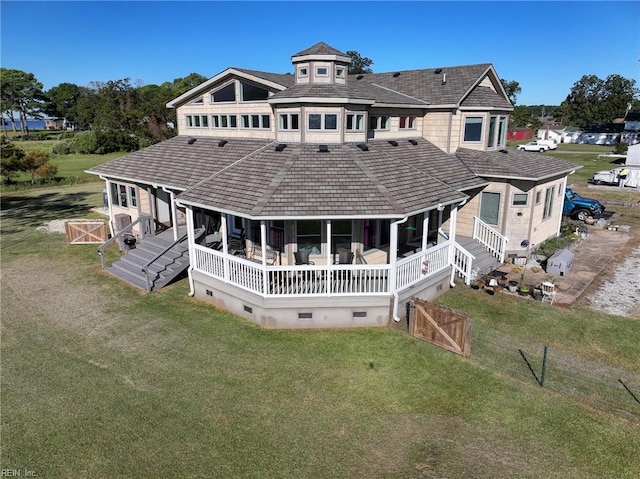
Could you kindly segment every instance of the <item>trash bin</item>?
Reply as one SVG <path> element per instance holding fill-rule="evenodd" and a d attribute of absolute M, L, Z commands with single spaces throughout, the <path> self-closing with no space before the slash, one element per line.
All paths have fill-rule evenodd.
<path fill-rule="evenodd" d="M 563 249 L 558 251 L 551 256 L 547 261 L 546 273 L 562 276 L 566 275 L 568 273 L 572 266 L 574 255 L 572 252 L 567 249 Z"/>

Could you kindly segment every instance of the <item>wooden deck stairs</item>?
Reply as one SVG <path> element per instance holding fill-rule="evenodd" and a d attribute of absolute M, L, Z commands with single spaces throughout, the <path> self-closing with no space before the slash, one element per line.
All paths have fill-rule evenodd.
<path fill-rule="evenodd" d="M 166 235 L 158 235 L 144 238 L 144 240 L 137 243 L 134 248 L 128 249 L 121 258 L 105 269 L 109 273 L 143 290 L 147 290 L 147 276 L 142 269 L 153 259 L 174 242 L 172 236 Z M 149 266 L 148 283 L 151 291 L 157 290 L 170 283 L 187 270 L 189 263 L 189 256 L 187 240 L 175 245 Z"/>
<path fill-rule="evenodd" d="M 472 278 L 479 278 L 488 274 L 501 266 L 501 262 L 489 252 L 489 250 L 478 241 L 470 237 L 456 235 L 456 242 L 472 254 L 475 258 L 473 261 L 471 269 L 472 273 Z"/>

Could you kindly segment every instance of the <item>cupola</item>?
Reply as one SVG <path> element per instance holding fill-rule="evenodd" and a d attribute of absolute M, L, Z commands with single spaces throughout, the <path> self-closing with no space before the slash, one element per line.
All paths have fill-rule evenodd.
<path fill-rule="evenodd" d="M 295 76 L 296 84 L 336 84 L 345 85 L 347 81 L 348 69 L 352 59 L 344 53 L 330 46 L 323 42 L 320 42 L 292 56 L 292 60 L 295 70 Z"/>

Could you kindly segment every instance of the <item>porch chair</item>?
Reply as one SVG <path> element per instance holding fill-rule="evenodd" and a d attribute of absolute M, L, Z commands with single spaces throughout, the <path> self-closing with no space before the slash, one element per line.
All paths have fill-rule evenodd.
<path fill-rule="evenodd" d="M 542 303 L 548 301 L 552 305 L 555 300 L 556 296 L 556 291 L 555 286 L 553 283 L 545 281 L 541 284 L 542 296 Z"/>
<path fill-rule="evenodd" d="M 315 264 L 313 262 L 309 260 L 309 253 L 305 251 L 297 251 L 299 252 L 294 252 L 295 262 L 296 265 L 311 265 Z"/>
<path fill-rule="evenodd" d="M 338 253 L 338 264 L 352 264 L 353 262 L 354 255 L 352 251 L 346 250 L 339 250 Z"/>

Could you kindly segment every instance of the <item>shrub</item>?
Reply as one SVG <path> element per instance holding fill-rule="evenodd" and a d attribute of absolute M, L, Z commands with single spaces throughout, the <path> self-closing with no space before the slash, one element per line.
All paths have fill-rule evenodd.
<path fill-rule="evenodd" d="M 76 134 L 72 140 L 73 150 L 77 153 L 86 154 L 90 154 L 95 153 L 98 148 L 98 141 L 96 133 L 92 131 L 84 131 Z"/>
<path fill-rule="evenodd" d="M 51 148 L 51 153 L 58 155 L 65 155 L 70 154 L 74 152 L 73 145 L 73 141 L 70 139 L 65 139 L 55 143 Z"/>
<path fill-rule="evenodd" d="M 96 133 L 97 141 L 97 147 L 95 152 L 99 154 L 103 154 L 121 151 L 136 151 L 138 148 L 138 140 L 136 136 L 127 133 L 123 131 L 112 130 Z"/>
<path fill-rule="evenodd" d="M 45 182 L 49 183 L 56 177 L 58 169 L 57 166 L 53 165 L 47 163 L 37 168 L 34 173 L 37 177 L 41 178 Z"/>

